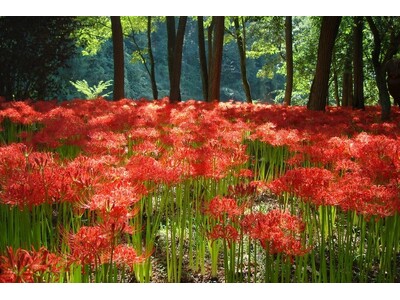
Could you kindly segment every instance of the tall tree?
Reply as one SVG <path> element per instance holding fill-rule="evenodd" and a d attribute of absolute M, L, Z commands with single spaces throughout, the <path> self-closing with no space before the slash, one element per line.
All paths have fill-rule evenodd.
<path fill-rule="evenodd" d="M 214 16 L 213 19 L 214 25 L 214 29 L 211 57 L 210 61 L 209 76 L 210 81 L 209 82 L 209 88 L 208 97 L 209 101 L 219 100 L 220 96 L 221 67 L 222 63 L 223 48 L 224 32 L 224 28 L 225 28 L 224 24 L 225 16 Z"/>
<path fill-rule="evenodd" d="M 138 61 L 142 63 L 149 77 L 152 91 L 153 99 L 158 99 L 158 91 L 156 79 L 155 74 L 155 61 L 153 52 L 152 41 L 151 35 L 153 30 L 152 22 L 154 17 L 148 16 L 146 17 L 126 17 L 121 20 L 124 21 L 128 20 L 129 27 L 127 31 L 130 31 L 129 36 L 136 48 L 132 55 L 132 61 Z M 146 32 L 147 40 L 147 46 L 141 46 L 139 40 L 138 42 L 137 33 L 141 34 L 144 30 Z"/>
<path fill-rule="evenodd" d="M 399 51 L 400 45 L 400 24 L 398 17 L 372 17 L 370 16 L 366 18 L 373 35 L 374 43 L 374 47 L 372 53 L 372 61 L 375 73 L 376 82 L 379 93 L 379 99 L 382 111 L 381 115 L 381 119 L 385 121 L 390 119 L 391 104 L 386 81 L 386 69 L 385 67 L 388 61 Z"/>
<path fill-rule="evenodd" d="M 111 19 L 112 35 L 113 47 L 114 69 L 114 85 L 113 96 L 114 100 L 119 100 L 125 97 L 124 86 L 124 56 L 123 35 L 121 21 L 120 16 L 112 16 Z"/>
<path fill-rule="evenodd" d="M 234 22 L 235 32 L 235 36 L 238 48 L 240 63 L 241 74 L 242 82 L 246 97 L 246 101 L 249 103 L 252 103 L 252 100 L 250 86 L 247 78 L 246 57 L 246 31 L 244 19 L 243 17 L 240 17 L 240 19 L 237 16 L 233 18 Z M 240 21 L 241 19 L 241 24 L 240 26 Z"/>
<path fill-rule="evenodd" d="M 353 40 L 353 64 L 354 82 L 353 80 L 354 87 L 353 104 L 353 108 L 364 109 L 364 91 L 363 87 L 364 83 L 363 64 L 363 21 L 363 17 L 358 16 L 354 17 Z"/>
<path fill-rule="evenodd" d="M 203 98 L 206 102 L 208 99 L 208 73 L 205 43 L 204 28 L 204 20 L 203 16 L 198 16 L 197 18 L 198 30 L 198 38 L 199 54 L 200 66 L 202 85 Z"/>
<path fill-rule="evenodd" d="M 343 76 L 342 83 L 342 106 L 352 106 L 353 89 L 352 72 L 352 64 L 351 53 L 352 49 L 350 45 L 349 47 L 344 62 Z"/>
<path fill-rule="evenodd" d="M 185 31 L 187 20 L 187 16 L 181 16 L 179 20 L 177 32 L 175 34 L 175 17 L 168 16 L 167 19 L 168 48 L 168 59 L 170 82 L 170 101 L 174 102 L 181 101 L 180 86 L 181 71 L 182 65 L 182 60 L 183 44 Z"/>
<path fill-rule="evenodd" d="M 328 94 L 328 87 L 333 48 L 338 31 L 341 19 L 341 17 L 335 16 L 330 17 L 323 17 L 321 26 L 318 50 L 317 63 L 314 79 L 311 87 L 309 99 L 306 107 L 311 110 L 315 110 L 324 111 Z"/>
<path fill-rule="evenodd" d="M 286 82 L 284 102 L 287 106 L 291 104 L 291 100 L 293 87 L 293 45 L 292 22 L 292 17 L 288 15 L 285 19 L 285 33 L 286 55 Z"/>
<path fill-rule="evenodd" d="M 147 47 L 149 56 L 150 66 L 150 72 L 149 72 L 152 90 L 153 95 L 153 99 L 158 99 L 158 92 L 155 74 L 155 62 L 153 53 L 152 48 L 151 34 L 152 24 L 152 17 L 148 15 L 147 20 Z"/>

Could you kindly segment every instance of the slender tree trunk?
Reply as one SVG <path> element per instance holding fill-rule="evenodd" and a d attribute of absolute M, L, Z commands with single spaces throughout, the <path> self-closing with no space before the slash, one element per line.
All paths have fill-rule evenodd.
<path fill-rule="evenodd" d="M 171 81 L 170 94 L 170 101 L 174 102 L 177 101 L 181 101 L 180 86 L 181 70 L 182 64 L 182 60 L 183 44 L 185 31 L 187 20 L 187 16 L 181 16 L 179 19 L 178 28 L 176 36 L 174 51 L 173 60 L 173 69 Z"/>
<path fill-rule="evenodd" d="M 351 63 L 350 56 L 348 55 L 345 61 L 343 74 L 342 87 L 342 106 L 352 106 L 352 80 Z"/>
<path fill-rule="evenodd" d="M 198 37 L 199 53 L 200 65 L 201 75 L 202 85 L 203 97 L 206 102 L 208 99 L 208 73 L 207 62 L 205 46 L 204 25 L 204 21 L 202 16 L 198 16 L 200 17 L 197 17 L 198 25 Z"/>
<path fill-rule="evenodd" d="M 308 109 L 313 110 L 324 111 L 328 94 L 328 85 L 332 58 L 332 54 L 341 19 L 341 17 L 323 17 L 322 22 L 318 49 L 318 53 L 315 77 L 314 78 L 310 93 L 310 97 L 307 105 Z"/>
<path fill-rule="evenodd" d="M 207 93 L 208 97 L 206 101 L 211 101 L 210 96 L 210 87 L 212 62 L 213 48 L 213 35 L 215 23 L 215 19 L 213 18 L 212 18 L 210 26 L 208 27 L 207 34 L 208 46 L 207 44 L 208 52 L 208 60 L 207 58 L 208 64 L 208 89 Z"/>
<path fill-rule="evenodd" d="M 150 78 L 153 96 L 153 99 L 158 99 L 158 92 L 155 75 L 155 63 L 152 49 L 151 34 L 151 29 L 152 17 L 148 15 L 147 20 L 147 34 L 148 46 L 148 50 L 150 65 Z"/>
<path fill-rule="evenodd" d="M 234 17 L 235 34 L 239 53 L 240 61 L 240 66 L 241 72 L 242 82 L 246 97 L 246 101 L 249 103 L 252 103 L 252 100 L 250 87 L 249 83 L 247 79 L 246 60 L 246 48 L 245 31 L 245 27 L 244 22 L 242 22 L 243 28 L 243 36 L 242 36 L 240 28 L 239 17 Z"/>
<path fill-rule="evenodd" d="M 173 68 L 174 64 L 173 62 L 174 58 L 174 53 L 176 36 L 175 27 L 175 17 L 173 16 L 167 16 L 166 19 L 167 33 L 168 61 L 169 80 L 170 82 L 170 90 L 172 87 Z"/>
<path fill-rule="evenodd" d="M 335 69 L 333 72 L 334 94 L 334 96 L 336 101 L 336 105 L 339 106 L 340 106 L 340 103 L 339 90 L 338 77 L 337 72 Z"/>
<path fill-rule="evenodd" d="M 204 35 L 204 19 L 202 16 L 198 17 L 197 18 L 197 35 L 199 46 L 200 71 L 202 88 L 203 92 L 203 97 L 204 101 L 207 101 L 208 97 L 208 71 L 207 66 L 206 45 Z"/>
<path fill-rule="evenodd" d="M 123 38 L 121 22 L 119 16 L 111 16 L 112 34 L 113 48 L 114 70 L 114 85 L 113 96 L 114 100 L 118 100 L 125 97 L 124 88 L 124 55 Z"/>
<path fill-rule="evenodd" d="M 374 38 L 374 48 L 372 52 L 372 61 L 376 77 L 376 81 L 379 93 L 379 99 L 382 111 L 381 116 L 381 121 L 386 121 L 390 119 L 391 107 L 391 103 L 386 81 L 386 64 L 397 52 L 399 48 L 400 42 L 400 33 L 396 34 L 393 31 L 390 37 L 390 43 L 389 47 L 384 55 L 382 55 L 382 38 L 380 33 L 372 17 L 367 15 L 366 19 L 368 23 Z M 382 62 L 380 59 L 381 55 L 383 57 Z"/>
<path fill-rule="evenodd" d="M 224 18 L 222 15 L 217 17 L 213 17 L 214 21 L 214 34 L 212 54 L 212 61 L 210 71 L 209 98 L 210 102 L 215 100 L 219 101 L 220 95 L 220 89 L 221 71 L 223 50 L 224 28 Z"/>
<path fill-rule="evenodd" d="M 288 15 L 285 19 L 285 32 L 286 54 L 286 81 L 285 94 L 284 101 L 285 105 L 291 105 L 291 101 L 293 86 L 293 45 L 292 22 L 292 17 Z"/>
<path fill-rule="evenodd" d="M 364 109 L 364 95 L 363 84 L 364 80 L 363 69 L 363 49 L 362 45 L 363 35 L 363 17 L 354 17 L 354 22 L 355 26 L 353 30 L 353 62 L 354 84 L 353 108 L 360 109 Z"/>

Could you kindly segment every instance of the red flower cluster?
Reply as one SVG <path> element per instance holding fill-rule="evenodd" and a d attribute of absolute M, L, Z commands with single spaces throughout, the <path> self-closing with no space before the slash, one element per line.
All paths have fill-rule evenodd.
<path fill-rule="evenodd" d="M 46 274 L 50 274 L 53 276 L 57 276 L 64 263 L 60 257 L 50 252 L 45 248 L 43 247 L 36 251 L 33 249 L 29 251 L 20 248 L 15 251 L 11 247 L 7 247 L 6 254 L 5 256 L 0 256 L 0 283 L 41 282 L 43 278 Z"/>
<path fill-rule="evenodd" d="M 217 196 L 211 200 L 207 206 L 205 213 L 209 215 L 213 218 L 220 221 L 224 221 L 226 218 L 233 219 L 243 213 L 243 208 L 239 207 L 237 204 L 236 200 Z"/>
<path fill-rule="evenodd" d="M 95 101 L 73 100 L 59 105 L 55 102 L 0 102 L 0 121 L 7 119 L 17 124 L 24 124 L 24 131 L 17 136 L 23 143 L 0 146 L 0 204 L 16 205 L 21 208 L 44 204 L 72 203 L 75 208 L 88 210 L 97 216 L 95 226 L 82 227 L 70 236 L 71 256 L 79 262 L 92 264 L 105 262 L 114 252 L 115 262 L 129 265 L 138 259 L 134 250 L 114 238 L 123 232 L 133 232 L 128 222 L 137 212 L 137 202 L 147 193 L 142 184 L 163 185 L 175 185 L 187 179 L 194 180 L 199 177 L 218 181 L 226 177 L 234 178 L 235 186 L 230 188 L 226 197 L 216 197 L 210 201 L 206 211 L 216 226 L 208 234 L 213 239 L 222 238 L 232 241 L 237 239 L 239 226 L 272 253 L 282 252 L 288 255 L 302 255 L 306 250 L 301 246 L 300 237 L 303 228 L 300 220 L 283 212 L 275 211 L 265 214 L 244 215 L 244 206 L 237 205 L 248 196 L 267 187 L 277 194 L 287 192 L 317 205 L 335 205 L 344 210 L 353 210 L 365 215 L 389 216 L 399 212 L 400 132 L 400 111 L 397 107 L 392 110 L 393 123 L 375 123 L 380 108 L 368 106 L 364 112 L 343 108 L 329 108 L 325 113 L 308 111 L 305 107 L 285 107 L 260 104 L 187 102 L 172 104 L 166 99 L 151 102 L 123 100 L 112 102 L 99 99 Z M 285 146 L 293 154 L 288 162 L 291 170 L 271 183 L 247 182 L 258 175 L 244 168 L 249 159 L 244 142 L 245 138 L 276 146 Z M 60 152 L 66 145 L 79 149 L 80 155 L 67 159 L 51 153 Z M 29 264 L 32 253 L 17 250 L 16 254 L 22 265 Z M 32 278 L 18 270 L 16 280 Z M 3 123 L 1 130 L 8 130 Z"/>
<path fill-rule="evenodd" d="M 261 213 L 253 213 L 245 216 L 241 222 L 241 225 L 245 234 L 254 239 L 259 240 L 262 247 L 272 254 L 282 253 L 291 256 L 301 256 L 308 252 L 311 249 L 303 247 L 301 239 L 301 233 L 304 232 L 305 226 L 301 219 L 286 212 L 278 210 L 273 210 L 265 214 Z"/>

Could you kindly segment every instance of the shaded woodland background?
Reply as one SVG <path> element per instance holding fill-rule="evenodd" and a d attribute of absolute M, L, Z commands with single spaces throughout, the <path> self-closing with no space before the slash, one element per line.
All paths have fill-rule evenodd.
<path fill-rule="evenodd" d="M 86 88 L 100 87 L 94 95 L 111 99 L 130 98 L 160 99 L 167 96 L 173 101 L 192 99 L 211 100 L 265 101 L 275 103 L 305 105 L 314 110 L 324 110 L 325 105 L 340 105 L 361 108 L 365 105 L 381 103 L 383 110 L 382 118 L 388 118 L 390 113 L 390 103 L 386 80 L 386 63 L 398 55 L 400 40 L 400 26 L 399 17 L 180 17 L 0 17 L 0 95 L 9 100 L 27 99 L 54 99 L 65 100 L 89 97 L 72 84 L 83 80 L 87 82 Z"/>

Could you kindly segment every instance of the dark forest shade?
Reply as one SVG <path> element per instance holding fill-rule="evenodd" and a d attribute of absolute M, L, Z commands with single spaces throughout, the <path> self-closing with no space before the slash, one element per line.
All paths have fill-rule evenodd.
<path fill-rule="evenodd" d="M 4 96 L 7 100 L 28 98 L 43 99 L 46 97 L 54 97 L 58 92 L 55 80 L 56 71 L 61 67 L 66 67 L 66 63 L 69 58 L 75 54 L 76 48 L 73 40 L 70 35 L 79 26 L 73 17 L 0 17 L 0 96 Z"/>
<path fill-rule="evenodd" d="M 363 36 L 363 28 L 364 26 L 363 17 L 354 17 L 353 40 L 353 61 L 354 79 L 354 83 L 353 108 L 364 109 L 364 92 L 363 87 L 364 83 L 363 64 L 363 48 L 362 44 Z"/>

